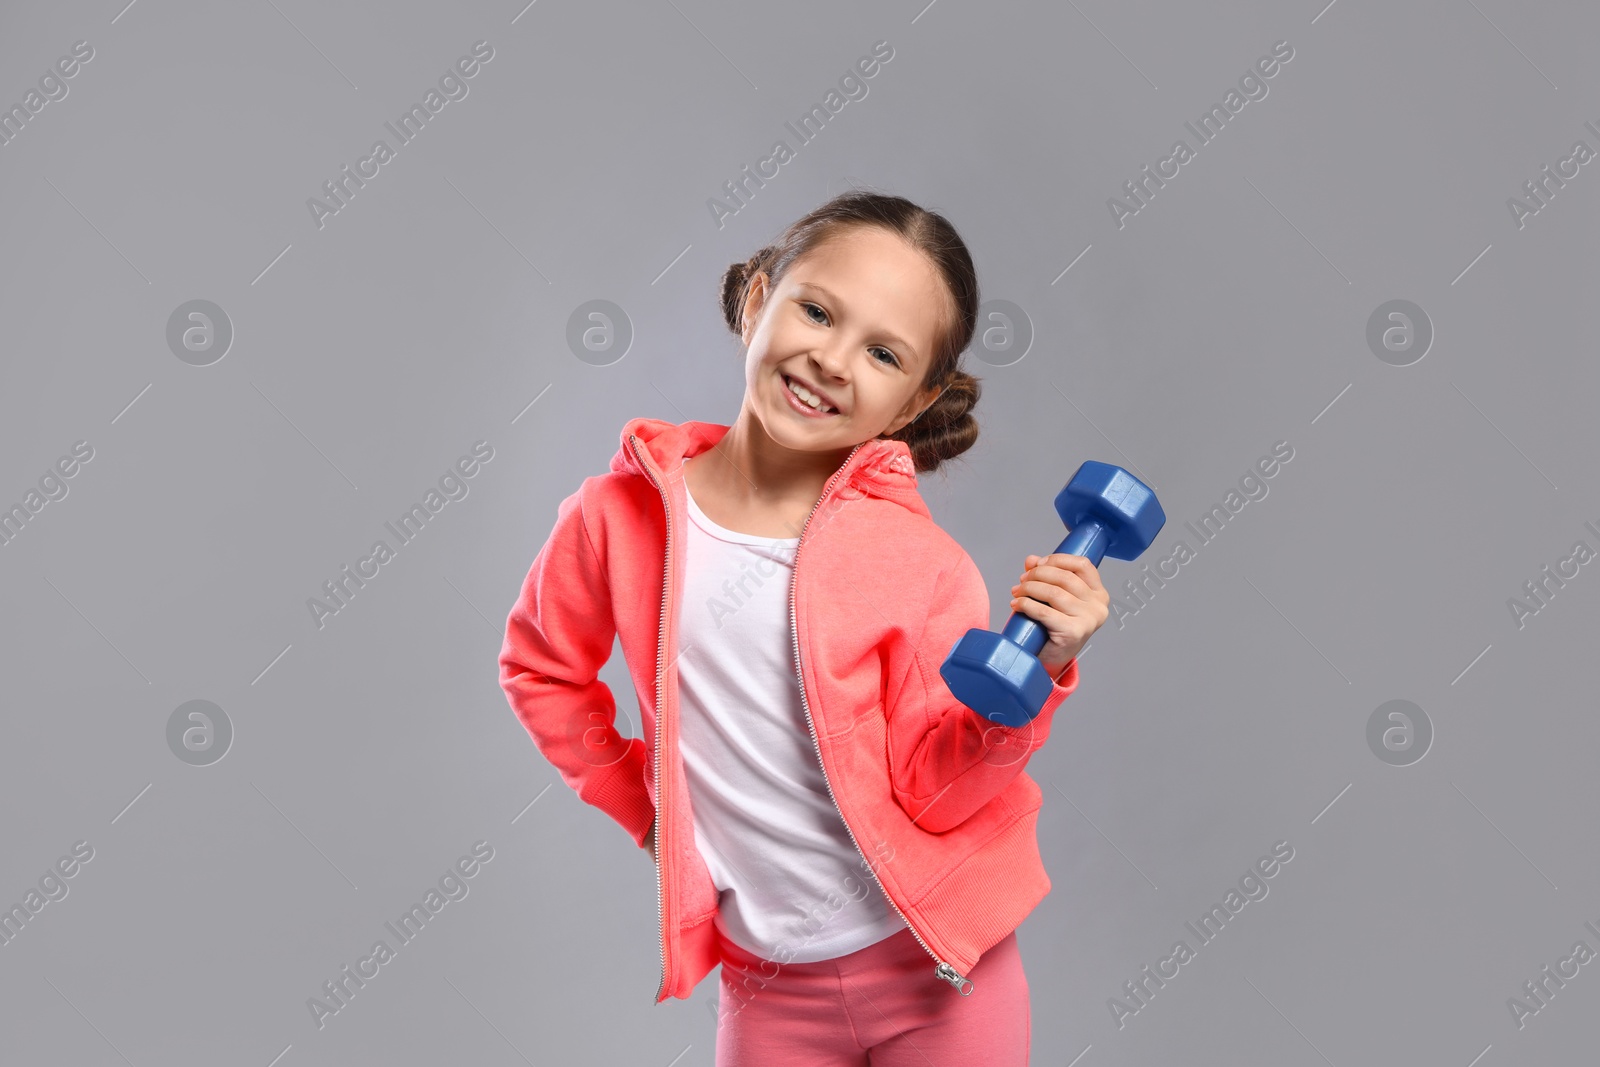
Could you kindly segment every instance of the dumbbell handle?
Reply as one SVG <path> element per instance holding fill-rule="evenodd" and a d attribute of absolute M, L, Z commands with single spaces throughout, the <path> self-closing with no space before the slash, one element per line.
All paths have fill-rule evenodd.
<path fill-rule="evenodd" d="M 1053 552 L 1085 556 L 1097 568 L 1111 540 L 1110 533 L 1104 525 L 1095 519 L 1086 517 L 1071 531 Z M 1048 631 L 1029 616 L 1020 612 L 1014 612 L 1001 633 L 1030 655 L 1036 655 L 1048 639 Z"/>

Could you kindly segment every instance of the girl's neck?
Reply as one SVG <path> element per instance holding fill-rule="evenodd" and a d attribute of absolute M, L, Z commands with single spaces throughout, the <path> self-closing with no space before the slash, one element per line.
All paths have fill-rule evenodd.
<path fill-rule="evenodd" d="M 714 448 L 703 455 L 713 463 L 707 464 L 714 481 L 725 489 L 724 495 L 752 504 L 803 499 L 815 502 L 827 482 L 851 453 L 851 448 L 823 451 L 800 451 L 786 448 L 775 442 L 747 409 L 741 409 L 740 415 Z"/>

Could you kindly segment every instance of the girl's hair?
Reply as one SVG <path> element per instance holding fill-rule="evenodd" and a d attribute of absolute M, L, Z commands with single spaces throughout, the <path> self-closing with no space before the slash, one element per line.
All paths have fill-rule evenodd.
<path fill-rule="evenodd" d="M 768 294 L 796 262 L 828 240 L 861 226 L 876 226 L 897 235 L 928 258 L 944 280 L 949 299 L 936 334 L 935 350 L 918 391 L 938 385 L 943 390 L 925 410 L 896 432 L 882 436 L 908 444 L 917 472 L 931 471 L 970 448 L 979 436 L 978 424 L 970 412 L 981 396 L 980 380 L 958 367 L 959 357 L 974 335 L 979 297 L 976 274 L 968 249 L 952 225 L 943 217 L 899 196 L 854 190 L 835 197 L 791 225 L 777 243 L 763 248 L 745 262 L 731 264 L 723 276 L 721 298 L 726 323 L 734 333 L 742 335 L 742 316 L 751 277 L 763 270 L 769 275 Z"/>

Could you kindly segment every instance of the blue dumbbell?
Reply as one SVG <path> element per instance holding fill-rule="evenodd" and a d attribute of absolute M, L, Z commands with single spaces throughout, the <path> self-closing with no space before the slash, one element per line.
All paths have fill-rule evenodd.
<path fill-rule="evenodd" d="M 956 642 L 939 671 L 956 699 L 991 721 L 1004 726 L 1021 726 L 1034 719 L 1053 688 L 1053 681 L 1036 656 L 1048 639 L 1048 632 L 1026 614 L 1013 613 L 1001 634 L 974 627 Z M 1149 487 L 1120 467 L 1087 460 L 1055 498 L 1055 510 L 1071 532 L 1053 552 L 1086 556 L 1097 568 L 1103 556 L 1132 561 L 1148 547 L 1165 523 L 1165 514 Z"/>

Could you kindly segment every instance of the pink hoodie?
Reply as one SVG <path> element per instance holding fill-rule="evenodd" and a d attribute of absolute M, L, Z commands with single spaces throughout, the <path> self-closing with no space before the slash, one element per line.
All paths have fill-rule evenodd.
<path fill-rule="evenodd" d="M 827 484 L 800 533 L 790 593 L 796 677 L 827 785 L 858 851 L 935 965 L 932 975 L 970 993 L 965 975 L 984 951 L 1017 927 L 1051 888 L 1035 837 L 1042 792 L 1023 766 L 1046 741 L 1056 709 L 1079 682 L 1076 659 L 1064 667 L 1039 715 L 1025 727 L 996 726 L 958 702 L 938 673 L 946 655 L 967 629 L 990 626 L 989 595 L 973 559 L 933 519 L 919 492 L 910 453 L 904 442 L 876 438 L 857 446 Z M 719 896 L 693 838 L 690 801 L 678 745 L 676 662 L 686 514 L 682 460 L 712 447 L 729 429 L 719 423 L 628 420 L 608 473 L 589 477 L 559 505 L 553 533 L 535 558 L 509 617 L 500 658 L 500 682 L 519 720 L 568 786 L 625 828 L 639 847 L 656 824 L 661 980 L 653 1002 L 687 997 L 720 960 L 713 922 Z M 636 689 L 643 737 L 624 739 L 616 729 L 614 694 L 597 676 L 618 637 Z"/>

